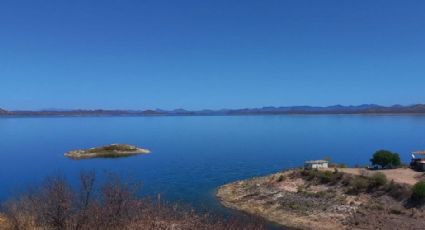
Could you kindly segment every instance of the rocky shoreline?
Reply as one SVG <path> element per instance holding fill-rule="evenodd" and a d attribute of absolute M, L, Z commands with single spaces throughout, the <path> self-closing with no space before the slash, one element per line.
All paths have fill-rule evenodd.
<path fill-rule="evenodd" d="M 262 217 L 268 220 L 289 228 L 302 229 L 398 229 L 403 225 L 403 229 L 422 229 L 425 224 L 425 213 L 422 207 L 413 206 L 409 203 L 410 191 L 410 186 L 389 181 L 380 181 L 377 175 L 353 175 L 336 171 L 325 171 L 294 169 L 265 176 L 234 182 L 220 187 L 217 192 L 217 196 L 222 204 L 226 207 Z"/>

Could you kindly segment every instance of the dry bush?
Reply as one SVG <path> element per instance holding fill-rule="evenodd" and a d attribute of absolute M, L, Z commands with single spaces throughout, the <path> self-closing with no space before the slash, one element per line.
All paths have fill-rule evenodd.
<path fill-rule="evenodd" d="M 386 175 L 384 173 L 380 172 L 377 172 L 371 175 L 370 179 L 372 183 L 371 184 L 375 187 L 384 186 L 387 182 L 388 181 Z"/>
<path fill-rule="evenodd" d="M 365 169 L 359 169 L 359 172 L 360 176 L 365 177 L 369 177 L 369 171 Z"/>
<path fill-rule="evenodd" d="M 21 196 L 4 204 L 3 212 L 10 225 L 3 228 L 17 230 L 37 229 L 93 230 L 111 230 L 120 229 L 124 230 L 153 229 L 203 229 L 210 230 L 227 229 L 231 230 L 235 229 L 264 229 L 263 223 L 257 219 L 229 219 L 216 217 L 207 213 L 198 213 L 193 209 L 184 205 L 164 202 L 159 199 L 141 198 L 136 196 L 140 188 L 137 184 L 124 183 L 119 177 L 111 176 L 100 186 L 95 186 L 95 175 L 92 171 L 80 174 L 80 185 L 78 190 L 72 190 L 64 177 L 51 177 L 38 189 L 29 191 L 26 195 Z"/>

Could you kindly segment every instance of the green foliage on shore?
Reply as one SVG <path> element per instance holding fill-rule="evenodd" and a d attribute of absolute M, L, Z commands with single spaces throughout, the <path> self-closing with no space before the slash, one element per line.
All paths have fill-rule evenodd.
<path fill-rule="evenodd" d="M 411 195 L 412 200 L 418 202 L 423 203 L 425 200 L 425 181 L 418 181 L 412 188 L 412 197 Z"/>
<path fill-rule="evenodd" d="M 348 192 L 353 194 L 357 194 L 361 192 L 365 192 L 370 186 L 370 182 L 369 178 L 361 176 L 357 176 L 353 178 L 353 179 L 350 183 Z"/>
<path fill-rule="evenodd" d="M 378 165 L 382 167 L 383 168 L 390 168 L 397 167 L 401 166 L 401 162 L 400 157 L 398 153 L 394 153 L 390 151 L 386 150 L 379 150 L 372 155 L 374 156 L 370 160 L 373 165 Z"/>
<path fill-rule="evenodd" d="M 302 169 L 301 174 L 305 179 L 309 181 L 316 180 L 323 184 L 334 184 L 340 181 L 343 175 L 343 173 L 337 171 L 331 172 L 332 171 L 309 170 L 303 170 Z"/>
<path fill-rule="evenodd" d="M 348 193 L 354 194 L 358 194 L 362 192 L 368 192 L 383 191 L 390 192 L 388 193 L 394 192 L 393 194 L 396 194 L 395 192 L 398 191 L 399 187 L 393 186 L 394 187 L 389 187 L 388 182 L 386 175 L 380 172 L 375 172 L 377 173 L 373 173 L 370 177 L 368 174 L 364 175 L 356 176 L 351 180 L 349 181 L 348 186 Z M 397 196 L 401 194 L 397 193 L 397 195 Z"/>
<path fill-rule="evenodd" d="M 386 184 L 387 183 L 387 179 L 386 175 L 381 172 L 377 172 L 373 174 L 370 178 L 371 181 L 374 186 L 382 186 Z"/>
<path fill-rule="evenodd" d="M 373 193 L 375 192 L 384 193 L 392 197 L 397 200 L 407 200 L 411 195 L 410 187 L 408 186 L 396 183 L 393 181 L 389 182 L 384 173 L 377 172 L 370 175 L 367 173 L 357 176 L 339 172 L 338 170 L 333 171 L 325 170 L 308 170 L 304 169 L 299 171 L 299 175 L 303 178 L 311 183 L 323 184 L 330 185 L 336 185 L 345 188 L 345 192 L 348 194 L 356 195 L 360 193 Z"/>

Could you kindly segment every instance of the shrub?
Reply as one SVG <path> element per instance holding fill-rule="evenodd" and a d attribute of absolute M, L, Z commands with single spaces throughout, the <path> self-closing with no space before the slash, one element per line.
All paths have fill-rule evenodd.
<path fill-rule="evenodd" d="M 288 206 L 292 209 L 297 210 L 301 209 L 301 205 L 300 204 L 292 203 L 294 204 L 291 204 Z"/>
<path fill-rule="evenodd" d="M 403 214 L 403 211 L 399 208 L 395 207 L 390 209 L 390 213 L 393 214 L 399 215 Z"/>
<path fill-rule="evenodd" d="M 321 183 L 328 183 L 332 181 L 333 180 L 333 176 L 332 172 L 328 171 L 323 171 L 325 172 L 321 172 L 319 175 L 319 178 Z"/>
<path fill-rule="evenodd" d="M 347 168 L 347 165 L 343 163 L 330 163 L 327 165 L 331 168 Z"/>
<path fill-rule="evenodd" d="M 301 171 L 301 176 L 303 176 L 306 180 L 310 181 L 318 177 L 319 173 L 320 172 L 316 169 L 310 170 L 308 170 L 305 169 Z"/>
<path fill-rule="evenodd" d="M 265 229 L 259 219 L 252 221 L 244 217 L 236 219 L 215 217 L 205 212 L 198 214 L 190 207 L 164 202 L 159 199 L 140 198 L 136 196 L 140 186 L 126 183 L 114 175 L 107 177 L 105 182 L 99 186 L 95 186 L 95 177 L 94 173 L 81 174 L 80 180 L 81 184 L 79 190 L 73 190 L 68 182 L 62 177 L 53 177 L 37 189 L 6 203 L 2 211 L 10 224 L 10 229 L 103 229 L 107 230 L 124 229 L 202 229 L 210 230 L 221 229 Z"/>
<path fill-rule="evenodd" d="M 401 162 L 400 157 L 398 153 L 394 153 L 390 151 L 386 150 L 380 150 L 376 152 L 375 152 L 371 160 L 370 160 L 373 165 L 378 165 L 384 168 L 391 167 L 397 167 L 401 165 Z"/>
<path fill-rule="evenodd" d="M 392 180 L 391 181 L 391 182 L 386 185 L 386 190 L 390 196 L 397 200 L 403 200 L 408 198 L 411 196 L 411 192 L 409 187 L 405 185 L 403 185 L 396 183 Z"/>
<path fill-rule="evenodd" d="M 375 173 L 370 177 L 371 183 L 373 186 L 377 187 L 385 185 L 387 183 L 387 179 L 385 175 L 386 174 L 380 173 L 382 172 L 378 172 L 376 173 Z"/>
<path fill-rule="evenodd" d="M 412 200 L 419 202 L 421 202 L 425 201 L 425 181 L 418 181 L 412 188 L 412 194 L 411 196 Z"/>
<path fill-rule="evenodd" d="M 341 184 L 345 186 L 349 186 L 354 176 L 349 174 L 342 174 L 341 180 Z"/>
<path fill-rule="evenodd" d="M 280 175 L 277 180 L 277 182 L 281 182 L 285 180 L 287 178 L 283 175 Z"/>
<path fill-rule="evenodd" d="M 350 184 L 350 188 L 349 192 L 355 194 L 357 194 L 361 192 L 366 190 L 369 186 L 369 181 L 367 178 L 358 176 L 356 177 L 354 177 Z"/>
<path fill-rule="evenodd" d="M 314 170 L 305 170 L 301 171 L 301 176 L 308 181 L 312 181 L 314 180 L 319 183 L 326 184 L 330 183 L 331 184 L 335 184 L 341 180 L 344 174 L 338 171 L 339 170 L 334 170 L 334 172 L 326 170 L 327 171 L 320 171 L 316 169 Z"/>
<path fill-rule="evenodd" d="M 347 165 L 343 163 L 339 164 L 337 164 L 337 167 L 342 168 L 347 168 Z"/>

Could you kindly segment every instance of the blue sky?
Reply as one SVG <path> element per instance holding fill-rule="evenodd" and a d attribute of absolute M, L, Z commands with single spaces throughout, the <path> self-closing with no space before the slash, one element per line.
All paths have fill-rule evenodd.
<path fill-rule="evenodd" d="M 138 1 L 118 0 L 113 1 L 65 0 L 39 1 L 2 0 L 0 4 L 0 107 L 11 109 L 78 108 L 133 109 L 160 108 L 210 109 L 294 105 L 319 105 L 375 103 L 383 105 L 425 103 L 425 1 L 357 0 L 309 0 L 279 0 L 259 1 L 241 0 L 237 1 L 225 0 Z"/>

